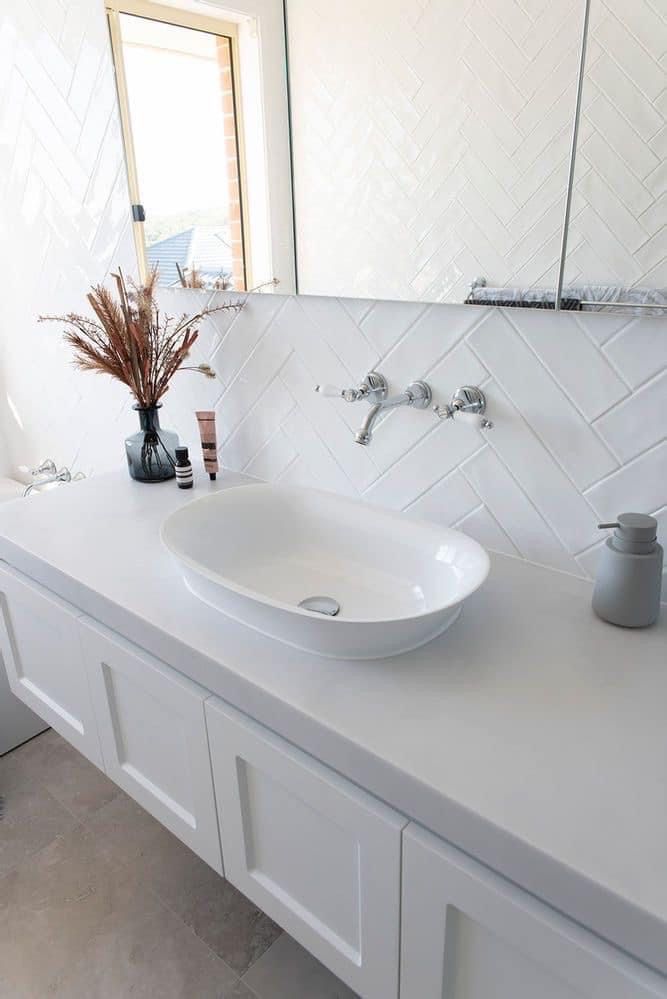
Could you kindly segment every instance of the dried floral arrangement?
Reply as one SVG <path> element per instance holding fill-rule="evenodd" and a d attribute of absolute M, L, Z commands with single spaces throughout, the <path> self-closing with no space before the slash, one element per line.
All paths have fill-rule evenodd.
<path fill-rule="evenodd" d="M 185 364 L 198 335 L 198 324 L 207 316 L 215 312 L 227 310 L 239 311 L 244 302 L 228 302 L 212 308 L 206 308 L 191 316 L 184 315 L 177 319 L 160 312 L 154 295 L 158 272 L 156 267 L 144 285 L 126 280 L 122 272 L 113 275 L 117 292 L 117 299 L 102 285 L 93 286 L 87 297 L 96 318 L 92 319 L 76 313 L 59 316 L 39 316 L 40 321 L 56 321 L 66 324 L 64 339 L 74 349 L 75 363 L 79 369 L 107 374 L 128 386 L 140 408 L 154 408 L 168 390 L 172 378 L 177 371 L 196 371 L 210 378 L 216 378 L 213 370 L 206 363 L 195 366 Z"/>

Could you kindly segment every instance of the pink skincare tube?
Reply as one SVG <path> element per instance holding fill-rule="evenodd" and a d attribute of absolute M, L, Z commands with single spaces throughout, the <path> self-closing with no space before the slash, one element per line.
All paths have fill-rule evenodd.
<path fill-rule="evenodd" d="M 215 420 L 215 411 L 196 411 L 195 415 L 197 419 L 200 433 L 204 465 L 205 469 L 211 480 L 215 480 L 219 468 L 217 456 L 217 440 Z"/>

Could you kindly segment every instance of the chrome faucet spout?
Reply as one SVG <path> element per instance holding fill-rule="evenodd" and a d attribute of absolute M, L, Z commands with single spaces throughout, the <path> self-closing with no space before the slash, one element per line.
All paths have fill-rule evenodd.
<path fill-rule="evenodd" d="M 371 442 L 374 428 L 381 411 L 402 406 L 412 406 L 418 408 L 427 408 L 431 401 L 431 389 L 423 382 L 414 382 L 402 393 L 385 399 L 371 406 L 359 430 L 355 436 L 355 442 L 363 446 L 368 446 Z"/>
<path fill-rule="evenodd" d="M 322 384 L 315 386 L 315 391 L 324 396 L 337 399 L 350 403 L 355 403 L 363 400 L 369 403 L 370 408 L 359 430 L 355 435 L 355 442 L 363 446 L 369 445 L 372 439 L 374 427 L 381 411 L 402 406 L 409 406 L 419 409 L 428 409 L 432 400 L 432 393 L 429 385 L 422 381 L 415 381 L 409 384 L 405 391 L 389 398 L 387 380 L 378 372 L 371 370 L 357 387 L 343 389 L 330 385 Z"/>
<path fill-rule="evenodd" d="M 370 407 L 366 416 L 360 428 L 355 436 L 355 442 L 364 446 L 368 445 L 372 438 L 373 427 L 380 412 L 384 407 L 380 404 L 375 404 Z"/>

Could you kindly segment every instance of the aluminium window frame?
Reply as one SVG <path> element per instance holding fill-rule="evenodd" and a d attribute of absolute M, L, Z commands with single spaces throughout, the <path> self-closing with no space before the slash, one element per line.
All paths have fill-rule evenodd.
<path fill-rule="evenodd" d="M 112 54 L 130 201 L 130 206 L 142 203 L 141 199 L 121 34 L 120 15 L 124 14 L 200 31 L 229 39 L 231 50 L 232 81 L 241 223 L 241 235 L 246 288 L 252 287 L 251 260 L 247 211 L 247 198 L 246 165 L 240 88 L 238 26 L 235 22 L 148 0 L 106 0 L 105 4 Z M 132 218 L 132 228 L 140 280 L 145 283 L 150 270 L 147 259 L 144 221 Z"/>

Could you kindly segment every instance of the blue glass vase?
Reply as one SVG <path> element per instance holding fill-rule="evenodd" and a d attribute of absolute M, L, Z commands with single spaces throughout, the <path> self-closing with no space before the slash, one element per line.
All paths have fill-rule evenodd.
<path fill-rule="evenodd" d="M 159 411 L 161 404 L 150 407 L 133 406 L 139 416 L 140 430 L 127 438 L 125 444 L 129 473 L 133 479 L 143 482 L 161 482 L 175 477 L 175 450 L 179 443 L 178 435 L 172 431 L 161 429 L 159 419 Z"/>

